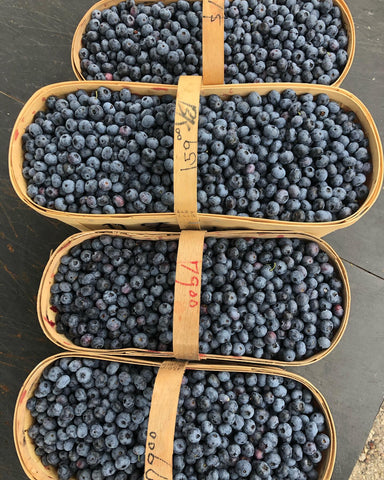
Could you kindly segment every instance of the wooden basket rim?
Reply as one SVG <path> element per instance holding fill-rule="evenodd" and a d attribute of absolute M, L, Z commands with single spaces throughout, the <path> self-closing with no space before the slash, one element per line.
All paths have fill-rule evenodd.
<path fill-rule="evenodd" d="M 63 352 L 47 358 L 41 362 L 33 369 L 24 382 L 19 392 L 15 407 L 13 421 L 13 434 L 17 455 L 26 475 L 32 480 L 57 480 L 57 473 L 53 467 L 44 467 L 39 457 L 35 454 L 33 443 L 27 432 L 32 418 L 26 407 L 26 403 L 31 396 L 38 381 L 44 369 L 53 362 L 62 358 L 91 358 L 109 361 L 153 367 L 159 367 L 162 362 L 122 357 L 109 357 L 105 355 L 79 354 L 75 352 Z M 221 365 L 217 364 L 202 364 L 188 361 L 186 369 L 191 370 L 222 371 L 275 375 L 294 380 L 302 384 L 313 394 L 314 402 L 320 409 L 324 415 L 328 434 L 331 440 L 329 448 L 320 465 L 321 480 L 331 480 L 336 457 L 337 445 L 337 440 L 335 424 L 328 403 L 320 390 L 304 377 L 292 372 L 273 367 Z"/>
<path fill-rule="evenodd" d="M 58 268 L 61 256 L 65 255 L 70 249 L 86 240 L 104 235 L 117 236 L 142 240 L 175 240 L 179 238 L 180 233 L 168 232 L 142 232 L 111 230 L 97 230 L 95 231 L 77 233 L 64 240 L 51 255 L 42 275 L 37 298 L 37 313 L 40 325 L 47 338 L 63 349 L 80 352 L 87 352 L 91 354 L 96 351 L 107 355 L 116 356 L 122 355 L 131 356 L 169 358 L 174 358 L 173 352 L 164 352 L 131 348 L 126 348 L 113 350 L 103 349 L 97 350 L 75 345 L 63 334 L 57 333 L 54 320 L 56 312 L 50 313 L 50 287 L 51 281 Z M 280 360 L 266 359 L 258 359 L 251 357 L 224 356 L 213 354 L 199 354 L 200 361 L 221 361 L 262 365 L 287 367 L 308 366 L 322 359 L 331 353 L 342 339 L 348 323 L 350 313 L 351 295 L 350 286 L 346 269 L 342 261 L 333 248 L 325 241 L 314 236 L 298 232 L 294 233 L 281 234 L 281 232 L 254 232 L 235 230 L 236 231 L 206 232 L 205 237 L 226 238 L 300 238 L 318 243 L 321 249 L 329 255 L 335 268 L 336 268 L 343 283 L 343 303 L 344 313 L 338 329 L 328 349 L 319 352 L 305 359 L 288 362 Z"/>
<path fill-rule="evenodd" d="M 272 84 L 254 84 L 207 86 L 202 86 L 201 95 L 209 95 L 215 93 L 224 97 L 247 91 L 259 91 L 262 95 L 271 90 L 282 91 L 292 87 L 298 94 L 307 93 L 317 94 L 326 92 L 331 99 L 335 100 L 342 104 L 351 104 L 357 111 L 353 110 L 370 141 L 369 147 L 374 173 L 372 177 L 368 197 L 355 213 L 345 219 L 328 222 L 290 222 L 260 218 L 244 217 L 198 213 L 199 219 L 209 221 L 222 221 L 230 224 L 236 222 L 252 229 L 261 228 L 271 230 L 275 229 L 292 231 L 299 230 L 303 231 L 308 230 L 321 236 L 332 231 L 352 225 L 369 210 L 377 199 L 383 182 L 383 148 L 377 127 L 367 107 L 353 94 L 343 89 L 337 87 L 302 84 L 276 83 Z M 42 207 L 34 203 L 28 196 L 26 192 L 26 182 L 21 173 L 22 158 L 16 158 L 15 150 L 20 151 L 21 137 L 25 130 L 21 127 L 26 123 L 25 118 L 31 123 L 35 111 L 31 112 L 34 106 L 51 94 L 63 95 L 77 89 L 95 90 L 99 86 L 105 86 L 113 90 L 129 88 L 134 92 L 152 92 L 159 95 L 169 94 L 176 96 L 177 86 L 170 86 L 153 84 L 114 82 L 85 82 L 71 81 L 52 84 L 38 90 L 25 104 L 16 121 L 12 132 L 9 151 L 9 173 L 12 185 L 20 199 L 31 208 L 42 215 L 75 225 L 83 223 L 89 223 L 93 225 L 101 225 L 111 223 L 120 223 L 130 219 L 137 219 L 137 223 L 170 222 L 175 221 L 175 212 L 155 214 L 151 213 L 137 214 L 116 214 L 112 215 L 100 214 L 86 214 L 62 212 Z"/>
<path fill-rule="evenodd" d="M 86 27 L 91 17 L 92 11 L 96 9 L 101 10 L 108 8 L 119 3 L 119 0 L 100 0 L 91 7 L 89 8 L 80 21 L 75 31 L 72 42 L 71 49 L 71 62 L 73 71 L 77 79 L 81 81 L 86 80 L 81 71 L 80 59 L 78 54 L 82 46 L 82 37 Z M 348 74 L 352 65 L 354 59 L 356 47 L 356 35 L 355 26 L 352 14 L 345 0 L 333 0 L 334 4 L 340 8 L 344 27 L 348 36 L 348 44 L 347 49 L 348 59 L 346 65 L 337 80 L 330 85 L 336 87 L 340 86 Z M 143 3 L 150 4 L 157 3 L 156 0 L 136 0 L 136 3 Z M 161 3 L 168 4 L 173 3 L 178 0 L 165 0 Z M 195 0 L 186 0 L 192 2 Z M 204 74 L 203 76 L 203 83 L 204 81 Z"/>

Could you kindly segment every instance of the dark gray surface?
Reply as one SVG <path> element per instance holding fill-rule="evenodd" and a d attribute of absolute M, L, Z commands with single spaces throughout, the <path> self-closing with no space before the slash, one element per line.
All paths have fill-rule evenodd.
<path fill-rule="evenodd" d="M 74 79 L 70 63 L 70 51 L 72 35 L 80 18 L 93 3 L 91 0 L 24 0 L 0 0 L 2 14 L 0 21 L 0 62 L 2 73 L 0 81 L 0 206 L 0 326 L 0 437 L 3 443 L 0 453 L 0 479 L 26 480 L 18 461 L 12 441 L 12 415 L 17 394 L 26 376 L 37 363 L 59 350 L 42 335 L 35 313 L 35 303 L 40 277 L 51 250 L 75 230 L 69 227 L 41 217 L 25 207 L 12 191 L 7 172 L 7 152 L 11 128 L 23 103 L 41 86 L 56 82 Z M 384 198 L 380 197 L 377 203 L 361 221 L 348 229 L 331 234 L 326 238 L 346 261 L 352 289 L 352 312 L 347 330 L 339 346 L 324 360 L 310 367 L 294 369 L 300 374 L 312 381 L 325 395 L 334 416 L 338 437 L 338 452 L 333 480 L 346 480 L 355 464 L 383 398 L 383 380 L 384 360 L 381 347 L 384 339 L 384 323 L 382 319 L 384 284 L 384 262 L 381 245 Z M 382 100 L 384 81 L 383 45 L 384 41 L 384 4 L 382 0 L 350 0 L 349 4 L 357 27 L 357 45 L 355 61 L 343 87 L 354 93 L 368 106 L 381 132 L 384 125 L 384 104 Z"/>
<path fill-rule="evenodd" d="M 357 41 L 355 59 L 349 74 L 341 86 L 359 97 L 371 112 L 383 141 L 384 123 L 384 57 L 383 53 L 384 37 L 384 2 L 380 0 L 369 0 L 362 2 L 352 0 L 347 2 L 355 20 Z M 381 195 L 370 211 L 356 224 L 349 228 L 327 236 L 327 240 L 332 244 L 341 257 L 350 261 L 379 276 L 384 278 L 384 261 L 382 253 L 382 244 L 381 239 L 383 231 L 384 217 L 384 196 Z"/>
<path fill-rule="evenodd" d="M 2 15 L 0 20 L 2 45 L 0 54 L 2 71 L 7 74 L 2 76 L 0 90 L 13 97 L 26 101 L 36 89 L 48 84 L 76 79 L 71 67 L 70 59 L 72 38 L 78 23 L 87 10 L 95 3 L 91 0 L 68 1 L 54 0 L 1 0 Z"/>

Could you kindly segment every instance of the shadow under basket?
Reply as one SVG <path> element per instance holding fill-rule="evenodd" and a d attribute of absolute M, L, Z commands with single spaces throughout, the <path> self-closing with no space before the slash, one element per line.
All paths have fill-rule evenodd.
<path fill-rule="evenodd" d="M 52 254 L 43 273 L 38 293 L 37 304 L 37 311 L 40 325 L 47 338 L 63 349 L 80 353 L 85 352 L 89 354 L 96 352 L 111 356 L 133 356 L 147 358 L 187 359 L 218 362 L 230 362 L 238 364 L 252 364 L 283 367 L 308 366 L 324 358 L 333 351 L 341 340 L 346 329 L 350 312 L 351 292 L 346 270 L 339 256 L 325 241 L 302 233 L 289 233 L 285 235 L 274 232 L 263 232 L 259 233 L 242 231 L 200 232 L 202 236 L 201 240 L 203 244 L 203 236 L 213 238 L 260 238 L 264 239 L 277 238 L 295 238 L 315 242 L 319 245 L 320 249 L 328 254 L 330 261 L 343 284 L 342 296 L 344 313 L 339 326 L 332 340 L 329 348 L 322 350 L 307 358 L 296 360 L 290 362 L 276 359 L 266 359 L 247 356 L 237 356 L 199 353 L 199 321 L 200 303 L 197 307 L 196 312 L 188 308 L 188 304 L 181 306 L 176 302 L 178 294 L 175 290 L 175 297 L 173 315 L 173 350 L 168 352 L 134 348 L 110 349 L 96 349 L 79 346 L 74 343 L 63 334 L 57 332 L 56 325 L 57 309 L 50 304 L 51 295 L 50 291 L 62 257 L 67 254 L 71 249 L 87 240 L 91 240 L 102 235 L 153 241 L 159 240 L 172 241 L 178 241 L 183 236 L 193 232 L 172 233 L 154 232 L 132 232 L 112 230 L 97 231 L 77 233 L 65 240 Z M 188 245 L 179 243 L 178 255 L 181 249 L 188 250 Z M 188 297 L 188 291 L 193 287 L 189 287 L 181 293 L 181 297 Z M 186 351 L 193 351 L 192 356 L 188 357 Z M 196 314 L 194 321 L 189 318 Z M 199 240 L 193 239 L 193 245 Z M 181 263 L 178 256 L 177 265 Z M 176 281 L 178 277 L 178 271 L 176 271 Z M 188 253 L 182 258 L 188 258 Z M 198 300 L 200 302 L 200 290 Z"/>
<path fill-rule="evenodd" d="M 201 86 L 200 95 L 205 96 L 216 94 L 225 99 L 232 95 L 246 96 L 252 92 L 257 92 L 261 95 L 265 95 L 272 90 L 283 91 L 289 88 L 300 94 L 309 93 L 315 96 L 321 93 L 327 94 L 331 99 L 339 103 L 345 110 L 354 112 L 368 139 L 372 166 L 372 171 L 367 180 L 369 191 L 367 198 L 355 213 L 345 219 L 327 222 L 296 222 L 247 217 L 200 213 L 196 213 L 197 225 L 189 228 L 211 230 L 243 229 L 263 231 L 302 232 L 320 237 L 337 230 L 350 226 L 360 219 L 372 206 L 380 193 L 383 179 L 383 152 L 378 130 L 370 113 L 361 101 L 351 93 L 335 87 L 301 84 L 277 83 L 275 84 L 256 84 L 209 86 Z M 28 126 L 33 122 L 34 116 L 38 111 L 45 110 L 45 101 L 51 95 L 62 97 L 81 88 L 91 93 L 100 86 L 104 86 L 115 92 L 127 87 L 133 93 L 139 95 L 152 95 L 156 96 L 171 95 L 177 97 L 178 86 L 132 83 L 87 81 L 89 82 L 68 82 L 49 85 L 37 91 L 26 103 L 16 121 L 11 137 L 9 152 L 9 173 L 12 184 L 19 198 L 32 209 L 44 216 L 64 222 L 82 231 L 106 228 L 169 231 L 178 231 L 181 217 L 174 213 L 114 214 L 91 214 L 71 213 L 54 210 L 39 206 L 27 195 L 27 182 L 22 175 L 22 168 L 24 157 L 22 137 Z"/>
<path fill-rule="evenodd" d="M 20 391 L 17 400 L 14 415 L 13 428 L 15 447 L 21 464 L 27 476 L 32 480 L 58 480 L 56 468 L 49 466 L 45 467 L 41 462 L 40 458 L 35 452 L 33 441 L 27 433 L 34 420 L 26 406 L 28 399 L 32 397 L 44 369 L 57 360 L 65 358 L 85 358 L 109 361 L 118 361 L 122 363 L 158 368 L 169 364 L 170 368 L 168 372 L 168 385 L 173 382 L 172 375 L 177 367 L 188 370 L 203 370 L 213 372 L 221 372 L 219 371 L 276 375 L 297 381 L 309 390 L 313 396 L 312 402 L 324 415 L 326 428 L 324 432 L 330 437 L 330 447 L 323 453 L 323 457 L 318 466 L 319 480 L 331 480 L 335 462 L 337 446 L 337 440 L 334 422 L 328 405 L 322 394 L 314 385 L 304 378 L 294 373 L 271 367 L 231 366 L 214 364 L 204 365 L 191 362 L 171 362 L 149 361 L 140 359 L 112 358 L 99 354 L 82 354 L 68 352 L 55 355 L 44 360 L 29 374 Z M 163 435 L 163 440 L 170 460 L 172 461 L 173 439 Z M 150 414 L 152 410 L 158 412 L 158 406 L 152 402 Z M 162 416 L 173 416 L 165 409 Z M 162 384 L 163 390 L 167 396 L 167 385 Z M 173 475 L 160 477 L 171 480 Z M 168 423 L 175 422 L 175 417 L 169 419 Z M 156 383 L 152 399 L 155 395 Z M 162 435 L 160 430 L 158 440 Z"/>

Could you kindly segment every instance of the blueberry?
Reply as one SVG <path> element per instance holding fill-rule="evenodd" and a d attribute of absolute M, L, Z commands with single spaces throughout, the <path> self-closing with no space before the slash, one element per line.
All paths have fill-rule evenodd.
<path fill-rule="evenodd" d="M 244 478 L 248 477 L 252 470 L 252 466 L 250 462 L 247 460 L 240 460 L 240 461 L 236 463 L 235 470 L 239 477 Z"/>
<path fill-rule="evenodd" d="M 318 433 L 318 427 L 316 423 L 312 421 L 310 422 L 308 422 L 305 426 L 305 432 L 306 436 L 309 441 L 314 441 Z"/>
<path fill-rule="evenodd" d="M 318 222 L 328 222 L 332 220 L 332 214 L 330 211 L 324 210 L 319 210 L 315 212 L 315 221 Z"/>
<path fill-rule="evenodd" d="M 92 372 L 90 368 L 86 367 L 82 367 L 76 371 L 76 377 L 79 383 L 81 383 L 85 384 L 89 382 L 92 376 Z"/>
<path fill-rule="evenodd" d="M 320 451 L 326 450 L 329 446 L 330 445 L 330 441 L 329 437 L 325 434 L 323 433 L 321 433 L 317 435 L 315 439 L 315 442 L 317 446 Z"/>
<path fill-rule="evenodd" d="M 273 168 L 271 172 L 274 178 L 278 179 L 279 180 L 286 177 L 286 170 L 281 166 L 277 166 Z"/>
<path fill-rule="evenodd" d="M 266 210 L 265 210 L 268 217 L 277 217 L 280 211 L 280 207 L 278 203 L 275 201 L 270 201 L 266 206 Z"/>
<path fill-rule="evenodd" d="M 271 470 L 269 466 L 266 462 L 262 461 L 258 463 L 256 467 L 256 472 L 259 476 L 260 478 L 265 479 L 269 477 L 270 475 Z"/>
<path fill-rule="evenodd" d="M 70 382 L 70 377 L 67 375 L 61 375 L 57 380 L 55 386 L 58 389 L 64 389 Z"/>
<path fill-rule="evenodd" d="M 319 347 L 322 349 L 326 349 L 330 347 L 331 345 L 331 341 L 326 337 L 319 337 L 318 342 Z"/>
<path fill-rule="evenodd" d="M 307 455 L 311 456 L 315 454 L 316 452 L 316 447 L 315 443 L 308 441 L 303 446 L 303 452 Z"/>

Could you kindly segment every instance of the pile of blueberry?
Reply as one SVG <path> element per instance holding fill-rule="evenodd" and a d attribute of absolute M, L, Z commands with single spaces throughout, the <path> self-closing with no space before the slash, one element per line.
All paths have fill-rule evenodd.
<path fill-rule="evenodd" d="M 318 473 L 316 468 L 330 444 L 324 416 L 314 402 L 311 392 L 296 381 L 274 375 L 195 371 L 186 371 L 181 387 L 173 448 L 173 480 L 184 480 L 285 479 L 318 479 Z M 136 480 L 143 479 L 147 426 L 156 369 L 91 359 L 63 358 L 46 368 L 27 406 L 35 420 L 28 432 L 44 465 L 57 467 L 59 480 L 69 480 L 73 475 L 78 480 Z"/>
<path fill-rule="evenodd" d="M 73 477 L 79 480 L 139 480 L 143 476 L 148 419 L 154 383 L 157 369 L 90 359 L 72 358 L 63 358 L 53 363 L 45 369 L 33 395 L 27 402 L 27 406 L 35 420 L 27 432 L 36 446 L 35 451 L 45 466 L 54 466 L 57 470 L 59 480 L 68 480 Z"/>
<path fill-rule="evenodd" d="M 348 36 L 343 24 L 340 8 L 330 0 L 235 0 L 225 2 L 224 15 L 224 70 L 226 83 L 279 82 L 297 82 L 316 83 L 329 85 L 338 79 L 348 60 Z M 136 5 L 134 0 L 129 0 L 102 11 L 94 10 L 82 39 L 82 47 L 79 53 L 82 74 L 88 80 L 115 80 L 175 84 L 180 75 L 202 75 L 202 1 L 191 2 L 179 0 L 166 6 L 160 2 L 149 5 L 141 3 Z"/>
<path fill-rule="evenodd" d="M 300 222 L 325 222 L 343 219 L 356 212 L 368 195 L 367 176 L 372 167 L 368 146 L 368 140 L 354 113 L 345 111 L 336 101 L 332 101 L 327 94 L 320 94 L 315 97 L 311 94 L 297 95 L 294 90 L 288 89 L 280 93 L 273 90 L 266 95 L 260 96 L 256 91 L 245 97 L 235 95 L 224 101 L 215 95 L 201 98 L 198 140 L 198 211 L 202 213 L 221 214 Z"/>
<path fill-rule="evenodd" d="M 115 93 L 101 86 L 92 94 L 80 89 L 62 98 L 51 96 L 46 101 L 47 112 L 39 112 L 23 137 L 25 156 L 23 175 L 28 181 L 27 193 L 36 204 L 51 209 L 73 213 L 94 214 L 139 213 L 173 211 L 173 162 L 172 157 L 175 99 L 169 96 L 134 96 L 127 88 Z"/>
<path fill-rule="evenodd" d="M 325 222 L 343 219 L 356 212 L 368 195 L 367 176 L 372 167 L 366 136 L 354 113 L 346 111 L 327 95 L 296 94 L 291 88 L 280 93 L 274 90 L 263 96 L 254 92 L 245 97 L 235 95 L 224 101 L 216 95 L 201 97 L 198 140 L 198 212 L 218 214 L 301 222 Z M 28 181 L 27 193 L 36 204 L 51 209 L 73 213 L 91 214 L 160 213 L 173 211 L 173 137 L 175 109 L 175 99 L 170 96 L 135 96 L 127 89 L 112 92 L 104 86 L 93 92 L 77 91 L 64 98 L 50 97 L 46 100 L 47 112 L 39 111 L 23 136 L 24 151 L 23 176 Z"/>
<path fill-rule="evenodd" d="M 344 315 L 342 281 L 328 256 L 315 242 L 299 239 L 223 239 L 207 238 L 204 247 L 201 287 L 200 335 L 199 350 L 205 354 L 229 355 L 281 360 L 289 362 L 310 357 L 317 352 L 328 349 Z M 138 348 L 161 351 L 172 351 L 173 311 L 176 262 L 178 243 L 174 241 L 139 241 L 127 238 L 103 235 L 86 241 L 74 247 L 62 258 L 51 289 L 51 305 L 57 310 L 56 329 L 76 344 L 83 347 L 112 349 L 123 348 Z"/>

